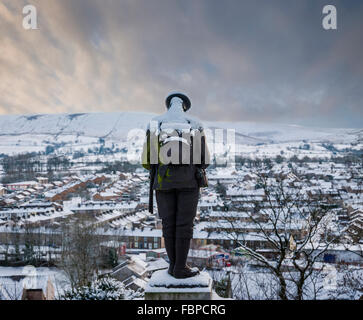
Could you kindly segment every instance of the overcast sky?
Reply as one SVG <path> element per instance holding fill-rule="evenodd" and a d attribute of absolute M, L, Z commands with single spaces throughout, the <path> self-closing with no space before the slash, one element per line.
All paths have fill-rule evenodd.
<path fill-rule="evenodd" d="M 168 92 L 177 90 L 187 93 L 192 101 L 192 113 L 205 120 L 274 122 L 333 127 L 363 127 L 363 1 L 305 0 L 249 0 L 182 0 L 0 0 L 0 114 L 118 111 L 144 111 L 158 113 L 165 111 L 164 100 Z M 322 27 L 322 7 L 327 4 L 336 4 L 338 16 L 338 30 L 325 31 Z M 25 30 L 22 26 L 22 9 L 25 4 L 34 4 L 38 11 L 38 30 Z"/>

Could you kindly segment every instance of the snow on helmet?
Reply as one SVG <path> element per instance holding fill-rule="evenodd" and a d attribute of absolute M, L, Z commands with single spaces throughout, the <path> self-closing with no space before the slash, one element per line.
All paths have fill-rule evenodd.
<path fill-rule="evenodd" d="M 185 95 L 181 93 L 175 92 L 177 93 L 172 93 L 168 95 L 165 101 L 167 109 L 169 109 L 172 98 L 177 97 L 183 100 L 183 108 L 184 112 L 185 112 L 191 108 L 191 102 L 189 98 Z"/>

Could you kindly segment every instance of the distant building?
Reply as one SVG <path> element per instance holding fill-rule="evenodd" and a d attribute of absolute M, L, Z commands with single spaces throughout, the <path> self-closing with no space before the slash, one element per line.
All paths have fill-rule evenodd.
<path fill-rule="evenodd" d="M 145 279 L 147 276 L 147 268 L 148 264 L 140 259 L 136 257 L 128 258 L 126 257 L 120 264 L 113 269 L 110 275 L 120 281 L 124 283 L 126 287 L 133 290 L 144 289 L 146 283 Z"/>
<path fill-rule="evenodd" d="M 6 184 L 6 188 L 13 191 L 17 190 L 21 190 L 26 189 L 32 187 L 34 187 L 38 185 L 38 182 L 36 181 L 24 181 L 26 182 L 22 182 Z"/>
<path fill-rule="evenodd" d="M 349 222 L 347 228 L 347 232 L 353 240 L 360 241 L 363 237 L 363 210 L 359 209 L 350 212 L 349 215 Z"/>
<path fill-rule="evenodd" d="M 155 229 L 146 228 L 142 229 L 136 229 L 132 230 L 128 229 L 122 231 L 121 233 L 124 240 L 128 249 L 159 249 L 163 247 L 162 235 L 162 231 L 159 229 Z"/>
<path fill-rule="evenodd" d="M 108 201 L 117 200 L 121 200 L 121 194 L 119 194 L 109 191 L 104 192 L 97 193 L 93 196 L 93 200 L 96 201 Z"/>
<path fill-rule="evenodd" d="M 225 262 L 229 259 L 229 254 L 222 251 L 210 250 L 207 248 L 205 249 L 193 249 L 189 250 L 188 256 L 188 260 L 187 261 L 196 266 L 201 267 L 199 268 L 210 267 L 223 267 L 225 266 Z"/>
<path fill-rule="evenodd" d="M 38 177 L 36 178 L 39 183 L 42 184 L 47 184 L 48 182 L 48 178 L 46 177 Z"/>

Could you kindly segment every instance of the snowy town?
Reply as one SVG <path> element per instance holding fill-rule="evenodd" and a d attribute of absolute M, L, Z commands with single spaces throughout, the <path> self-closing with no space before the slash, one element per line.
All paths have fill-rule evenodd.
<path fill-rule="evenodd" d="M 363 300 L 363 1 L 313 0 L 231 0 L 225 1 L 195 0 L 0 0 L 0 297 L 1 317 L 6 319 L 4 305 L 8 305 L 10 316 L 22 311 L 28 314 L 67 317 L 72 313 L 62 306 L 77 304 L 83 317 L 85 311 L 139 319 L 231 318 L 233 309 L 240 318 L 250 314 L 261 317 L 303 317 L 307 320 L 318 313 L 306 304 L 321 305 L 326 319 L 335 308 L 353 313 L 351 306 Z M 13 300 L 53 300 L 49 302 L 26 302 L 26 308 L 15 308 Z M 92 300 L 115 300 L 104 308 Z M 294 300 L 291 313 L 284 306 Z"/>
<path fill-rule="evenodd" d="M 330 298 L 358 299 L 362 294 L 362 276 L 363 258 L 362 245 L 363 223 L 363 204 L 362 163 L 346 156 L 328 159 L 315 159 L 306 157 L 307 151 L 303 157 L 284 157 L 279 154 L 275 157 L 264 158 L 237 156 L 234 165 L 213 165 L 207 171 L 210 186 L 201 191 L 191 248 L 188 257 L 188 261 L 209 273 L 214 280 L 215 290 L 220 296 L 236 299 L 276 299 L 273 289 L 276 273 L 280 272 L 288 278 L 297 273 L 297 277 L 289 282 L 287 291 L 295 292 L 293 286 L 301 270 L 312 273 L 302 288 L 305 298 L 325 299 Z M 154 215 L 148 211 L 149 193 L 149 173 L 139 166 L 134 166 L 127 171 L 107 170 L 84 174 L 68 169 L 60 175 L 34 173 L 34 180 L 3 183 L 0 188 L 0 299 L 20 299 L 27 295 L 26 289 L 21 290 L 22 282 L 30 277 L 24 273 L 24 266 L 33 266 L 39 288 L 44 299 L 59 299 L 71 282 L 67 275 L 71 268 L 67 263 L 70 254 L 67 250 L 68 241 L 79 241 L 95 254 L 82 262 L 88 264 L 95 259 L 92 272 L 117 280 L 127 289 L 141 296 L 153 272 L 168 268 L 168 261 L 156 205 L 154 200 Z M 92 229 L 81 236 L 73 233 L 81 230 L 71 230 L 74 223 L 92 225 Z M 286 244 L 282 246 L 275 245 L 276 239 L 282 237 Z M 321 215 L 313 224 L 310 220 L 312 214 Z M 7 160 L 12 157 L 3 157 L 3 171 Z M 73 166 L 79 166 L 78 157 Z M 306 269 L 298 268 L 307 263 Z M 333 284 L 327 281 L 332 278 Z"/>

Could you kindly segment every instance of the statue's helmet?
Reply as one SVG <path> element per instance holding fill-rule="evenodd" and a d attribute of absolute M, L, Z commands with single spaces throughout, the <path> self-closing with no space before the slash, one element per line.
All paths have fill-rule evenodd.
<path fill-rule="evenodd" d="M 168 95 L 165 101 L 167 109 L 171 108 L 170 107 L 171 102 L 172 98 L 176 97 L 180 98 L 183 102 L 183 108 L 184 112 L 185 112 L 191 108 L 191 102 L 189 98 L 185 95 L 181 93 L 177 92 L 176 93 L 172 93 Z"/>

